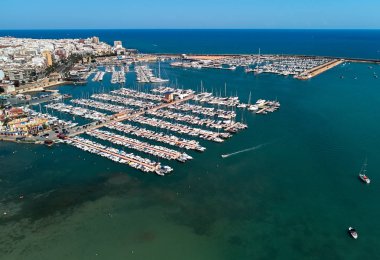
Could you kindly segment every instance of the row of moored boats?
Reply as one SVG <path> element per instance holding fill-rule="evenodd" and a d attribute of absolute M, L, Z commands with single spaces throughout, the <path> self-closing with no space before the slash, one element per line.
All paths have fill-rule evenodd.
<path fill-rule="evenodd" d="M 143 158 L 132 153 L 127 153 L 121 150 L 114 148 L 105 146 L 95 142 L 79 137 L 74 137 L 66 140 L 65 142 L 78 148 L 85 151 L 102 156 L 116 162 L 129 165 L 129 166 L 144 172 L 151 172 L 163 176 L 173 171 L 172 167 L 166 166 L 162 166 L 159 162 L 155 162 L 149 159 Z"/>

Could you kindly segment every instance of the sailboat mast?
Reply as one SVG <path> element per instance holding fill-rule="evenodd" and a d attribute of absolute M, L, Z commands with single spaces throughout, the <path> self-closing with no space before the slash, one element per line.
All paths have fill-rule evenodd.
<path fill-rule="evenodd" d="M 160 59 L 159 62 L 159 78 L 161 78 L 160 64 Z"/>

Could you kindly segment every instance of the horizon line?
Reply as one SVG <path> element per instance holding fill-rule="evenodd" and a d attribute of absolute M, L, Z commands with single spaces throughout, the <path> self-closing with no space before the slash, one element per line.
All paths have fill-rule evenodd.
<path fill-rule="evenodd" d="M 19 31 L 23 30 L 27 31 L 48 30 L 100 30 L 380 30 L 380 28 L 55 28 L 57 29 L 51 28 L 35 28 L 37 29 L 29 28 L 15 28 L 3 29 L 3 27 L 0 31 Z"/>

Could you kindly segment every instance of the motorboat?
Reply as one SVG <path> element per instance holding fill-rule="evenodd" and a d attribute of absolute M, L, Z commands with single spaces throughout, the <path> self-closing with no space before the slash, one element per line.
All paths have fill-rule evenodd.
<path fill-rule="evenodd" d="M 349 235 L 353 238 L 356 239 L 358 238 L 358 234 L 356 230 L 352 227 L 349 227 L 348 230 Z"/>

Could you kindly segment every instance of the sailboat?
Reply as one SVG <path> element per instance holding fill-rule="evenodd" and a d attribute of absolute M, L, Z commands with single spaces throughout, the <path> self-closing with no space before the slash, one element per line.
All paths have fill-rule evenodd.
<path fill-rule="evenodd" d="M 162 83 L 170 81 L 167 79 L 162 79 L 161 76 L 161 69 L 160 60 L 158 64 L 159 65 L 158 68 L 158 77 L 151 77 L 151 82 L 154 83 Z"/>
<path fill-rule="evenodd" d="M 258 110 L 258 106 L 256 105 L 251 105 L 251 93 L 250 91 L 248 105 L 248 110 L 251 111 L 257 111 Z"/>
<path fill-rule="evenodd" d="M 359 173 L 359 178 L 364 182 L 368 184 L 370 184 L 371 181 L 370 180 L 366 175 L 367 169 L 366 170 L 367 166 L 367 159 L 366 159 Z"/>
<path fill-rule="evenodd" d="M 245 108 L 250 106 L 251 92 L 250 92 L 248 104 L 240 103 L 237 105 L 237 108 Z"/>

